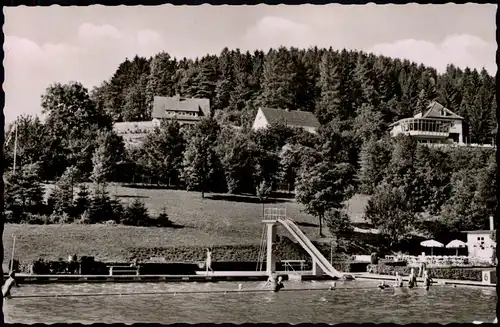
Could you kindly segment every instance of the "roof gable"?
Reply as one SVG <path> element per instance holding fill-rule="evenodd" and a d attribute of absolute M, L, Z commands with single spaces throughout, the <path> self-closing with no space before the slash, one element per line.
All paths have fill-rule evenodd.
<path fill-rule="evenodd" d="M 281 122 L 285 122 L 288 126 L 307 127 L 312 127 L 316 128 L 320 127 L 320 123 L 317 119 L 312 113 L 303 111 L 291 111 L 279 109 L 269 108 L 260 108 L 264 116 L 268 122 L 270 124 L 276 121 Z"/>
<path fill-rule="evenodd" d="M 422 114 L 421 118 L 449 118 L 458 119 L 462 119 L 464 118 L 458 115 L 457 115 L 437 102 L 433 101 L 428 106 L 426 111 Z"/>

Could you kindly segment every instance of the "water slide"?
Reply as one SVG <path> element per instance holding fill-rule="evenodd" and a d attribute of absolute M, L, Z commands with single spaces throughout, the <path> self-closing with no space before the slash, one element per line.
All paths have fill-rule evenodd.
<path fill-rule="evenodd" d="M 312 243 L 300 229 L 291 219 L 286 218 L 284 219 L 278 219 L 278 222 L 282 224 L 308 253 L 323 271 L 326 274 L 334 278 L 343 278 L 347 275 L 353 278 L 353 276 L 349 274 L 345 274 L 340 272 L 333 267 L 330 263 Z"/>

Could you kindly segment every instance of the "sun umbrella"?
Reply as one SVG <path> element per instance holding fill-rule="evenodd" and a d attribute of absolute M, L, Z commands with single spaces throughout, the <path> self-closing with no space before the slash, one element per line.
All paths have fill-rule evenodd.
<path fill-rule="evenodd" d="M 431 248 L 431 255 L 433 255 L 433 248 L 440 248 L 445 246 L 441 243 L 437 241 L 433 240 L 427 240 L 420 243 L 420 245 L 424 247 L 428 247 Z"/>
<path fill-rule="evenodd" d="M 456 256 L 458 256 L 458 249 L 461 248 L 465 248 L 467 247 L 467 243 L 464 242 L 459 240 L 454 240 L 452 241 L 446 245 L 446 248 L 456 249 Z"/>

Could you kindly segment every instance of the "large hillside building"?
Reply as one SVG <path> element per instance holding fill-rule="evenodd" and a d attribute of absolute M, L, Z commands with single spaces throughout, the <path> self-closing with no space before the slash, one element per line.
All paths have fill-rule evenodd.
<path fill-rule="evenodd" d="M 427 144 L 449 144 L 464 145 L 463 124 L 463 117 L 459 116 L 440 104 L 434 101 L 427 108 L 424 112 L 418 114 L 411 118 L 402 119 L 390 125 L 391 129 L 390 133 L 393 137 L 401 134 L 410 135 L 416 138 L 417 142 Z"/>
<path fill-rule="evenodd" d="M 154 96 L 152 116 L 154 125 L 159 125 L 161 120 L 176 119 L 181 125 L 186 124 L 192 125 L 199 121 L 201 118 L 210 116 L 210 103 L 209 99 L 199 98 L 184 98 L 177 95 L 173 97 Z"/>
<path fill-rule="evenodd" d="M 317 133 L 317 129 L 321 126 L 317 119 L 312 113 L 303 111 L 292 111 L 279 109 L 267 108 L 259 108 L 254 121 L 252 129 L 257 130 L 263 128 L 267 128 L 271 124 L 276 121 L 281 122 L 291 127 L 302 128 L 307 131 L 313 133 Z"/>
<path fill-rule="evenodd" d="M 129 146 L 136 146 L 142 143 L 148 132 L 152 131 L 161 124 L 161 121 L 175 119 L 182 125 L 190 126 L 196 123 L 203 117 L 210 116 L 210 103 L 209 99 L 188 98 L 183 98 L 178 95 L 171 97 L 155 96 L 153 102 L 152 121 L 128 122 L 119 122 L 114 124 L 113 129 L 118 135 L 122 136 L 125 142 Z"/>

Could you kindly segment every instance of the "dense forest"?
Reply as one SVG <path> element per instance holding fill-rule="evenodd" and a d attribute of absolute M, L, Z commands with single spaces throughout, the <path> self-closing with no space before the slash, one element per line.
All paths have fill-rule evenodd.
<path fill-rule="evenodd" d="M 149 59 L 138 57 L 122 62 L 113 76 L 91 92 L 99 110 L 107 113 L 115 121 L 137 121 L 150 119 L 153 96 L 172 96 L 179 93 L 183 96 L 209 98 L 213 111 L 221 111 L 224 118 L 238 125 L 245 125 L 253 118 L 256 107 L 263 106 L 315 112 L 323 125 L 335 118 L 354 121 L 358 116 L 375 118 L 375 122 L 381 126 L 422 111 L 430 101 L 435 100 L 464 118 L 468 126 L 469 143 L 491 143 L 492 133 L 496 127 L 496 117 L 495 80 L 484 69 L 480 72 L 468 69 L 462 70 L 450 65 L 444 74 L 437 74 L 435 69 L 406 61 L 354 51 L 312 48 L 307 50 L 282 48 L 265 53 L 261 51 L 243 53 L 237 50 L 224 49 L 219 56 L 208 56 L 194 60 L 183 59 L 179 61 L 163 52 Z"/>
<path fill-rule="evenodd" d="M 264 201 L 274 191 L 281 189 L 294 190 L 296 200 L 304 205 L 307 212 L 326 222 L 329 229 L 339 233 L 350 228 L 343 204 L 356 192 L 372 195 L 366 215 L 384 234 L 391 243 L 398 242 L 414 232 L 434 233 L 445 230 L 484 228 L 488 217 L 496 209 L 495 182 L 494 149 L 470 148 L 430 148 L 419 145 L 410 137 L 387 138 L 387 132 L 390 122 L 421 112 L 433 99 L 465 118 L 469 143 L 490 143 L 496 132 L 495 80 L 484 70 L 458 69 L 450 64 L 444 74 L 438 74 L 435 69 L 409 62 L 353 51 L 313 48 L 305 50 L 283 48 L 245 53 L 224 49 L 219 56 L 177 60 L 164 52 L 148 59 L 139 57 L 124 60 L 110 79 L 90 92 L 77 82 L 50 85 L 41 99 L 47 121 L 31 117 L 20 117 L 17 122 L 18 129 L 17 170 L 13 171 L 13 141 L 7 142 L 5 148 L 8 171 L 6 183 L 7 208 L 20 214 L 11 221 L 23 221 L 22 213 L 48 214 L 72 217 L 84 215 L 88 221 L 97 222 L 103 217 L 119 217 L 124 209 L 107 197 L 104 185 L 110 181 L 153 183 L 202 192 L 225 192 L 257 195 Z M 153 96 L 170 96 L 175 95 L 210 98 L 213 116 L 203 120 L 192 129 L 184 129 L 175 121 L 168 121 L 147 135 L 141 147 L 127 148 L 122 138 L 112 131 L 113 122 L 150 120 Z M 259 106 L 314 112 L 322 125 L 317 135 L 275 123 L 265 130 L 253 131 L 249 128 Z M 56 181 L 56 187 L 47 203 L 40 194 L 41 181 Z M 92 197 L 87 193 L 74 196 L 74 187 L 90 181 L 95 185 Z M 136 203 L 132 211 L 141 211 L 141 205 Z M 428 228 L 429 223 L 438 224 L 441 228 Z M 230 125 L 242 126 L 234 130 Z"/>

